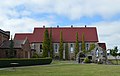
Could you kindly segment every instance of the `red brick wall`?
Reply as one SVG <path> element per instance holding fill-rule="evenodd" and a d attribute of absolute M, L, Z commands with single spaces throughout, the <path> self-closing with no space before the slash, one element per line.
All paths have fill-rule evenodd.
<path fill-rule="evenodd" d="M 23 48 L 15 49 L 13 50 L 16 50 L 16 58 L 30 58 L 30 54 L 31 50 L 30 45 L 28 40 L 26 41 L 25 42 L 25 43 L 21 45 L 22 47 Z M 8 49 L 0 49 L 0 58 L 6 58 L 7 57 L 6 54 L 6 50 L 10 50 Z M 6 39 L 8 38 L 3 38 Z"/>
<path fill-rule="evenodd" d="M 0 45 L 2 42 L 2 34 L 0 32 Z"/>
<path fill-rule="evenodd" d="M 5 35 L 1 33 L 0 34 L 0 43 L 1 43 L 5 40 L 9 40 L 9 36 Z"/>
<path fill-rule="evenodd" d="M 6 49 L 0 49 L 0 58 L 6 58 Z"/>
<path fill-rule="evenodd" d="M 27 39 L 24 45 L 22 45 L 23 53 L 23 58 L 30 58 L 30 54 L 31 50 L 29 41 Z"/>
<path fill-rule="evenodd" d="M 16 52 L 16 58 L 28 58 L 26 57 L 25 56 L 25 52 L 21 49 L 14 49 Z M 0 58 L 7 58 L 6 54 L 6 50 L 10 50 L 8 49 L 0 49 Z"/>
<path fill-rule="evenodd" d="M 23 50 L 21 49 L 16 49 L 16 58 L 23 58 Z"/>
<path fill-rule="evenodd" d="M 9 36 L 3 35 L 2 40 L 2 41 L 7 40 L 9 40 Z"/>

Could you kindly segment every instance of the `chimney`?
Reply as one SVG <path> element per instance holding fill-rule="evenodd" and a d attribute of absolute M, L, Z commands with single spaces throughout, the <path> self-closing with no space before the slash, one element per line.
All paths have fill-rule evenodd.
<path fill-rule="evenodd" d="M 43 25 L 43 28 L 45 28 L 45 25 Z"/>
<path fill-rule="evenodd" d="M 87 27 L 85 24 L 85 29 Z"/>
<path fill-rule="evenodd" d="M 71 28 L 73 28 L 73 25 L 71 25 Z"/>
<path fill-rule="evenodd" d="M 59 25 L 57 25 L 57 28 L 59 28 Z"/>

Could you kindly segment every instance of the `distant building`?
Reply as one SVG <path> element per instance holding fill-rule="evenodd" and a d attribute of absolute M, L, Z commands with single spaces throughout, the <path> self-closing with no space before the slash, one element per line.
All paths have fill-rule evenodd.
<path fill-rule="evenodd" d="M 29 42 L 26 38 L 25 40 L 13 40 L 14 44 L 14 48 L 13 46 L 15 54 L 15 58 L 30 58 L 31 50 Z M 9 40 L 7 41 L 5 41 L 1 44 L 0 49 L 0 58 L 8 58 L 8 54 L 10 50 L 10 45 L 11 41 Z"/>
<path fill-rule="evenodd" d="M 106 44 L 104 43 L 96 43 L 96 47 L 95 48 L 91 53 L 92 57 L 92 61 L 97 62 L 99 60 L 103 61 L 107 60 L 106 48 Z"/>
<path fill-rule="evenodd" d="M 69 59 L 74 59 L 75 57 L 74 51 L 75 47 L 76 37 L 76 33 L 78 32 L 79 47 L 79 51 L 81 51 L 82 35 L 83 33 L 84 35 L 85 46 L 86 50 L 89 50 L 90 48 L 90 44 L 95 44 L 99 45 L 98 42 L 99 42 L 97 32 L 96 27 L 72 27 L 74 26 L 68 27 L 59 27 L 59 26 L 50 28 L 48 27 L 43 26 L 45 27 L 41 28 L 34 28 L 34 29 L 33 33 L 16 33 L 14 39 L 17 40 L 22 40 L 26 38 L 27 37 L 30 42 L 31 48 L 31 49 L 35 49 L 38 54 L 41 55 L 42 55 L 43 49 L 42 51 L 42 46 L 44 35 L 45 28 L 46 30 L 47 28 L 50 34 L 50 30 L 52 30 L 52 37 L 54 52 L 54 56 L 59 56 L 59 49 L 60 35 L 60 31 L 62 31 L 63 36 L 63 40 L 65 46 L 65 43 L 68 43 L 69 51 L 69 57 L 70 55 Z M 65 48 L 63 51 L 63 58 L 65 58 Z M 106 49 L 106 45 L 104 45 L 105 47 Z M 95 50 L 96 51 L 98 48 L 95 49 Z M 100 47 L 103 48 L 101 47 L 102 45 L 102 43 L 101 45 Z"/>
<path fill-rule="evenodd" d="M 26 37 L 25 39 L 21 40 L 13 40 L 14 44 L 14 47 L 13 47 L 15 51 L 15 55 L 16 53 L 15 57 L 18 58 L 30 58 L 31 54 L 31 49 L 29 41 Z M 0 58 L 8 58 L 8 53 L 10 50 L 10 45 L 11 41 L 9 40 L 10 36 L 10 32 L 8 31 L 4 31 L 0 29 Z"/>
<path fill-rule="evenodd" d="M 108 49 L 107 52 L 107 56 L 108 60 L 114 60 L 116 58 L 114 57 L 110 54 L 110 49 Z M 118 59 L 120 59 L 120 56 L 115 57 Z M 120 53 L 120 49 L 119 52 L 117 53 Z"/>
<path fill-rule="evenodd" d="M 10 36 L 10 31 L 4 31 L 0 29 L 0 44 L 4 41 L 9 40 Z"/>

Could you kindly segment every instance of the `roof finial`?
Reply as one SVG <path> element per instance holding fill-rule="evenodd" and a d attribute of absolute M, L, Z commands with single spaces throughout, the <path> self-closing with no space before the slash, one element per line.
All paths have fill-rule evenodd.
<path fill-rule="evenodd" d="M 57 28 L 59 28 L 59 25 L 57 25 Z"/>
<path fill-rule="evenodd" d="M 43 28 L 45 28 L 45 25 L 43 25 Z"/>

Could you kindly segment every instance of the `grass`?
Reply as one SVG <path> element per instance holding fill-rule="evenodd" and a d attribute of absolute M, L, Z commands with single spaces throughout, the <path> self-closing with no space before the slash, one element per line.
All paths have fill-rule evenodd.
<path fill-rule="evenodd" d="M 71 61 L 53 61 L 53 63 L 49 65 L 32 66 L 26 67 L 17 67 L 15 71 L 11 70 L 11 68 L 3 69 L 5 70 L 0 70 L 0 76 L 120 76 L 120 65 L 106 65 L 90 64 L 76 64 L 75 62 Z"/>
<path fill-rule="evenodd" d="M 116 60 L 110 60 L 113 64 L 117 64 Z M 118 64 L 120 65 L 120 60 L 118 60 Z"/>

